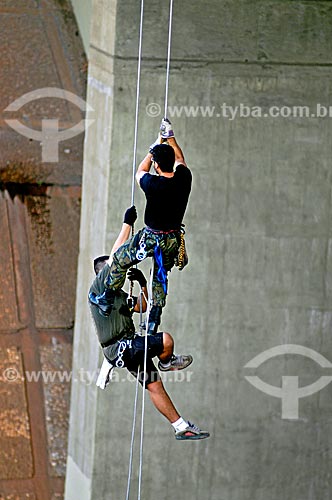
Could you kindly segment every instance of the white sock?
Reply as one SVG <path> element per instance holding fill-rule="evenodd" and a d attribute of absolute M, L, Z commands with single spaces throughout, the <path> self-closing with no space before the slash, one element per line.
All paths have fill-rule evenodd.
<path fill-rule="evenodd" d="M 188 424 L 181 416 L 179 419 L 171 424 L 173 427 L 175 431 L 182 431 L 186 429 L 188 425 Z"/>
<path fill-rule="evenodd" d="M 160 361 L 161 365 L 166 368 L 170 366 L 171 366 L 171 359 L 169 362 L 165 363 Z"/>

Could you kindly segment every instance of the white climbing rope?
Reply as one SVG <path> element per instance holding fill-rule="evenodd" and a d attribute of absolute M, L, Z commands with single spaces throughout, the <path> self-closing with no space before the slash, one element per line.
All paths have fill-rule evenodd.
<path fill-rule="evenodd" d="M 141 416 L 140 439 L 139 467 L 138 480 L 138 500 L 141 500 L 142 479 L 143 457 L 144 420 L 145 410 L 145 400 L 146 378 L 147 352 L 147 334 L 145 334 L 144 363 L 143 361 L 143 388 L 142 399 Z M 138 388 L 139 382 L 139 378 L 141 371 L 141 365 L 139 365 L 136 383 L 134 405 L 134 411 L 132 428 L 130 450 L 126 497 L 126 500 L 129 500 L 133 460 L 133 453 L 135 437 L 135 432 L 137 416 Z M 145 324 L 147 330 L 149 319 L 149 315 L 151 303 L 152 291 L 152 285 L 154 269 L 154 261 L 153 261 L 149 283 L 148 292 L 149 299 L 148 302 L 140 285 L 140 326 L 142 323 L 142 300 L 144 296 L 147 303 L 147 311 Z"/>
<path fill-rule="evenodd" d="M 152 285 L 154 270 L 154 260 L 151 268 L 148 292 L 147 311 L 145 325 L 146 324 L 143 375 L 143 388 L 141 414 L 140 443 L 138 482 L 138 500 L 141 500 L 142 480 L 143 458 L 144 419 L 145 413 L 146 372 L 147 360 L 147 334 L 152 297 Z M 142 51 L 144 9 L 144 0 L 141 1 L 138 59 L 137 75 L 136 98 L 134 137 L 132 172 L 131 205 L 134 205 L 135 189 L 135 181 L 137 154 L 138 120 L 139 111 L 140 89 Z M 139 370 L 136 381 L 136 385 L 134 405 L 134 412 L 131 438 L 128 477 L 127 484 L 126 500 L 129 500 L 133 461 L 133 454 L 137 413 L 138 389 L 139 381 L 139 377 L 141 366 L 139 366 Z M 166 76 L 165 98 L 164 117 L 167 117 L 170 64 L 172 33 L 173 0 L 170 0 L 169 22 L 168 43 L 167 55 Z M 143 292 L 140 286 L 140 325 L 142 325 L 142 304 Z M 132 287 L 130 294 L 132 296 Z"/>
<path fill-rule="evenodd" d="M 138 125 L 139 106 L 140 92 L 141 66 L 142 52 L 143 29 L 144 9 L 144 0 L 141 0 L 140 24 L 139 33 L 139 38 L 138 61 L 137 73 L 136 96 L 135 123 L 134 132 L 134 145 L 133 152 L 132 175 L 132 182 L 131 201 L 131 205 L 134 205 L 135 185 L 136 162 L 137 156 L 137 147 Z"/>
<path fill-rule="evenodd" d="M 137 150 L 138 122 L 140 90 L 141 69 L 142 49 L 143 31 L 144 9 L 144 0 L 141 0 L 140 18 L 139 37 L 138 60 L 137 73 L 136 96 L 135 116 L 134 137 L 132 172 L 131 202 L 131 206 L 134 206 L 135 186 L 135 178 L 136 168 Z M 130 450 L 129 464 L 127 484 L 126 500 L 129 500 L 133 460 L 133 452 L 135 436 L 135 432 L 137 412 L 138 390 L 139 380 L 137 375 L 135 393 L 133 423 L 132 428 Z M 132 296 L 132 287 L 131 285 L 130 296 Z M 141 302 L 140 309 L 142 309 L 142 297 Z"/>
<path fill-rule="evenodd" d="M 142 403 L 141 418 L 140 443 L 140 450 L 139 471 L 138 494 L 138 500 L 141 500 L 142 473 L 143 463 L 143 449 L 144 427 L 145 401 L 146 383 L 146 377 L 147 355 L 147 335 L 152 298 L 152 286 L 154 271 L 154 260 L 152 260 L 152 264 L 150 273 L 150 277 L 148 291 L 148 298 L 147 311 L 145 325 L 146 325 L 145 342 L 144 355 L 143 378 L 144 376 L 143 383 Z"/>
<path fill-rule="evenodd" d="M 133 420 L 131 437 L 130 452 L 129 465 L 128 472 L 127 487 L 126 496 L 126 500 L 129 500 L 132 470 L 133 460 L 133 453 L 135 434 L 136 420 L 137 412 L 138 390 L 139 380 L 137 376 L 136 383 L 135 394 L 134 405 Z"/>
<path fill-rule="evenodd" d="M 165 97 L 164 115 L 165 119 L 167 117 L 168 101 L 169 78 L 170 70 L 170 61 L 171 51 L 172 33 L 172 29 L 173 7 L 173 0 L 170 0 L 169 22 L 168 43 L 167 57 L 166 76 Z"/>

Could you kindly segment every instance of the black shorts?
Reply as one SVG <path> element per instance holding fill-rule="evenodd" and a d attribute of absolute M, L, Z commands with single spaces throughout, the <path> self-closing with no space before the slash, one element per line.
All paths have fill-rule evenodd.
<path fill-rule="evenodd" d="M 123 367 L 125 367 L 135 378 L 139 376 L 139 381 L 143 386 L 144 376 L 144 363 L 145 341 L 145 337 L 136 335 L 132 340 L 122 340 L 127 344 L 122 354 Z M 145 382 L 146 386 L 153 382 L 160 380 L 160 375 L 152 359 L 152 358 L 161 354 L 164 348 L 163 345 L 163 333 L 160 332 L 156 334 L 147 336 L 147 352 L 146 369 Z M 111 362 L 116 366 L 116 363 L 119 358 L 119 356 Z"/>

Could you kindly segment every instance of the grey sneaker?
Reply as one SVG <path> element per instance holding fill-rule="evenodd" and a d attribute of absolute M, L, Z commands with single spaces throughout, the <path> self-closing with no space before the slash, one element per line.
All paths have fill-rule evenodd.
<path fill-rule="evenodd" d="M 196 440 L 208 438 L 210 436 L 209 432 L 203 431 L 193 424 L 188 421 L 188 425 L 186 429 L 182 431 L 179 431 L 175 433 L 175 438 L 178 440 Z"/>
<path fill-rule="evenodd" d="M 184 369 L 188 367 L 193 361 L 193 357 L 190 355 L 175 355 L 173 354 L 171 359 L 169 363 L 165 364 L 164 364 L 160 361 L 159 360 L 158 367 L 161 372 L 162 371 L 176 371 Z"/>

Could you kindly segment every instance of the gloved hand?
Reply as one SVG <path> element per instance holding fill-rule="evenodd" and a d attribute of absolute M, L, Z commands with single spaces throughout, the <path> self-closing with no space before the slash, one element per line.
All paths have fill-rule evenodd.
<path fill-rule="evenodd" d="M 130 281 L 137 281 L 140 285 L 141 287 L 145 287 L 147 282 L 145 277 L 144 274 L 138 269 L 133 267 L 129 269 L 127 273 L 127 276 Z"/>
<path fill-rule="evenodd" d="M 149 151 L 152 155 L 152 151 L 155 146 L 161 143 L 161 138 L 160 134 L 159 134 L 155 142 L 152 144 L 151 145 L 149 148 Z"/>
<path fill-rule="evenodd" d="M 160 133 L 162 138 L 164 139 L 168 139 L 174 137 L 174 131 L 173 131 L 171 122 L 166 118 L 163 118 L 161 122 L 160 129 Z"/>
<path fill-rule="evenodd" d="M 137 207 L 133 206 L 129 208 L 128 208 L 125 213 L 124 216 L 124 220 L 123 222 L 131 226 L 133 226 L 133 225 L 137 218 L 137 213 L 136 208 Z"/>

